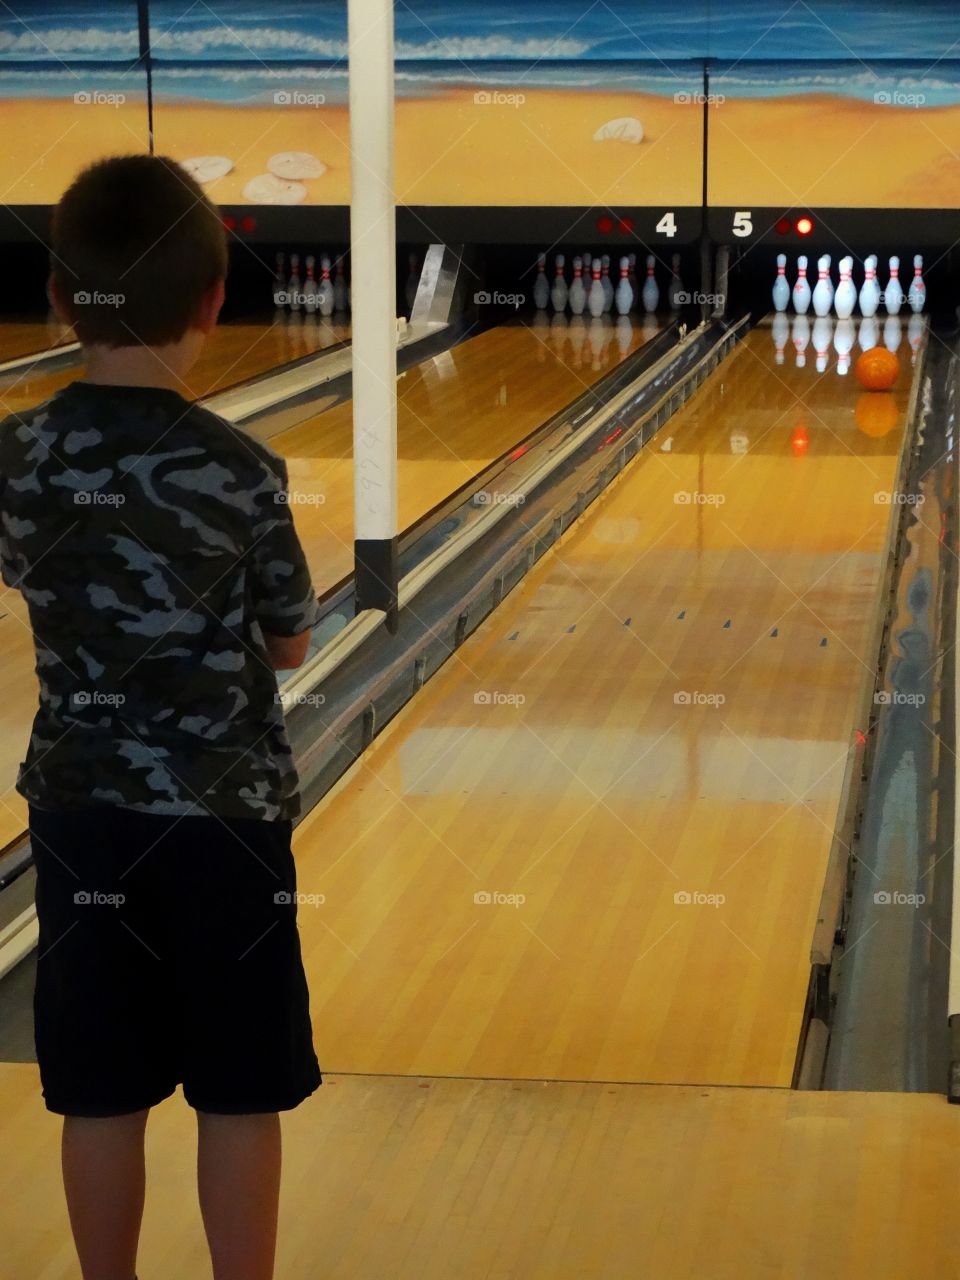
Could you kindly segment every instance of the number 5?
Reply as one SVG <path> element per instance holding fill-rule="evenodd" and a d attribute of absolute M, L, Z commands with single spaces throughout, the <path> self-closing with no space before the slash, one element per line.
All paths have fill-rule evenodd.
<path fill-rule="evenodd" d="M 739 211 L 734 214 L 733 225 L 733 234 L 739 237 L 745 237 L 750 235 L 753 229 L 752 216 L 749 211 Z"/>

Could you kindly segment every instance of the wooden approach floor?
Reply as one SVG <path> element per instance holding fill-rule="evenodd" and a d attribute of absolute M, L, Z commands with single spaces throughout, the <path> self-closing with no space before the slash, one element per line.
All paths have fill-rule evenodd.
<path fill-rule="evenodd" d="M 62 325 L 52 317 L 45 321 L 10 319 L 0 319 L 0 363 L 37 353 L 41 353 L 75 340 L 71 327 Z"/>
<path fill-rule="evenodd" d="M 797 1093 L 784 1090 L 331 1076 L 313 1097 L 284 1119 L 285 1172 L 276 1280 L 919 1280 L 960 1278 L 956 1230 L 956 1169 L 960 1138 L 960 1110 L 931 1095 Z M 9 1154 L 0 1167 L 0 1272 L 5 1280 L 77 1280 L 59 1177 L 58 1121 L 42 1109 L 34 1066 L 0 1066 L 0 1147 Z M 148 1128 L 148 1192 L 139 1270 L 141 1280 L 209 1280 L 195 1188 L 195 1124 L 179 1095 L 155 1110 Z"/>
<path fill-rule="evenodd" d="M 594 383 L 657 331 L 656 323 L 638 324 L 625 333 L 607 319 L 598 325 L 564 326 L 541 319 L 534 325 L 489 330 L 400 374 L 398 419 L 400 528 L 407 527 Z M 353 559 L 352 423 L 350 402 L 308 420 L 268 441 L 288 462 L 294 515 L 318 591 L 325 590 L 351 571 Z M 18 592 L 0 588 L 0 820 L 0 847 L 19 837 L 25 828 L 26 807 L 13 787 L 36 706 L 33 647 L 25 606 Z M 305 354 L 303 337 L 291 338 L 289 325 L 235 326 L 217 329 L 192 378 L 192 390 L 199 396 Z M 0 386 L 0 416 L 39 402 L 79 375 L 74 369 L 53 386 L 47 374 L 42 391 L 26 392 L 16 406 Z M 331 342 L 349 338 L 349 328 L 329 325 Z"/>

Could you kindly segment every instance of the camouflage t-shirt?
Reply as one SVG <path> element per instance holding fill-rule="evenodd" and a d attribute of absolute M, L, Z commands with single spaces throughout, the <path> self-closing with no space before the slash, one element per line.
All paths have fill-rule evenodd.
<path fill-rule="evenodd" d="M 272 819 L 294 817 L 299 810 L 296 773 L 263 633 L 292 637 L 315 624 L 317 604 L 288 503 L 286 466 L 278 454 L 172 390 L 74 383 L 43 405 L 0 424 L 0 565 L 4 582 L 24 594 L 33 631 L 41 699 L 16 789 L 32 803 L 47 809 L 106 804 L 165 814 L 211 813 L 226 817 Z"/>

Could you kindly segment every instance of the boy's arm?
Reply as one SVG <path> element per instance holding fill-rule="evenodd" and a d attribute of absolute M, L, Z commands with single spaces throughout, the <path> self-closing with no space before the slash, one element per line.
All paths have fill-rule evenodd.
<path fill-rule="evenodd" d="M 261 495 L 260 519 L 254 531 L 255 539 L 252 555 L 252 575 L 254 610 L 263 635 L 268 656 L 274 670 L 292 669 L 300 665 L 305 658 L 316 619 L 317 603 L 305 557 L 295 529 L 288 499 L 286 466 L 279 463 L 279 476 L 274 476 L 268 490 Z"/>

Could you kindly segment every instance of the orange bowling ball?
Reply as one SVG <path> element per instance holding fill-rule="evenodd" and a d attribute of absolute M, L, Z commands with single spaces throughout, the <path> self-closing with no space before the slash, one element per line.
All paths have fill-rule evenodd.
<path fill-rule="evenodd" d="M 874 347 L 862 353 L 856 361 L 855 374 L 861 385 L 869 391 L 886 391 L 893 387 L 899 375 L 900 367 L 898 357 L 885 347 Z"/>

